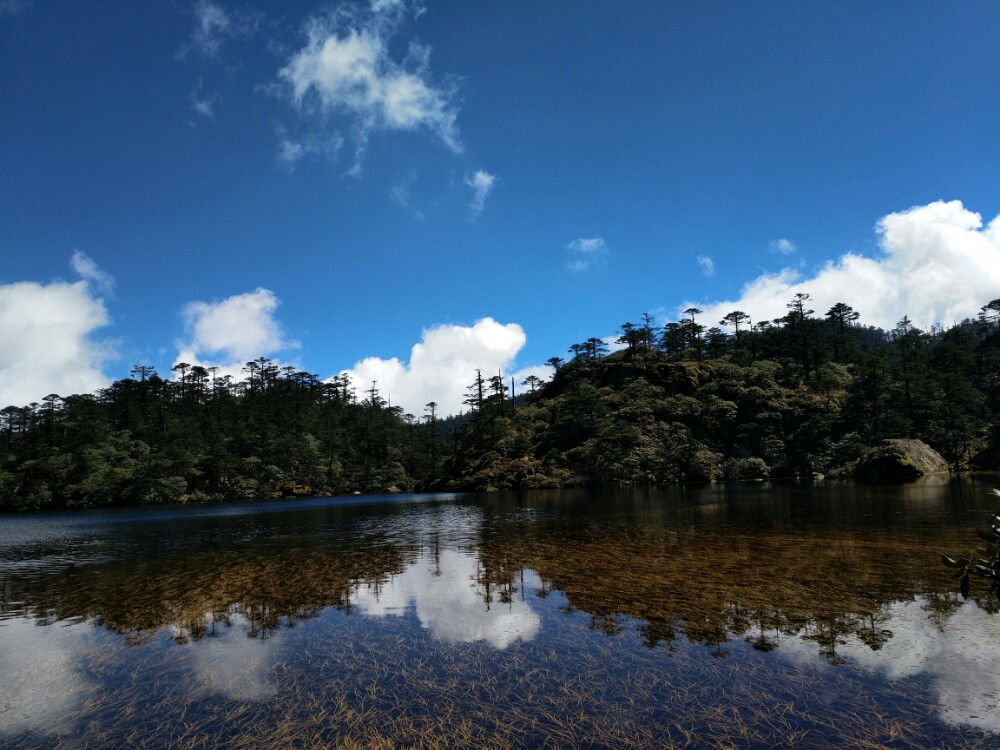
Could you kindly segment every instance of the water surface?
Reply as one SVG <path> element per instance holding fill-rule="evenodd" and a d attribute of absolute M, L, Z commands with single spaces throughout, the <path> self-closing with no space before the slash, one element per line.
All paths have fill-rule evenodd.
<path fill-rule="evenodd" d="M 773 747 L 1000 747 L 1000 617 L 982 589 L 964 603 L 938 560 L 940 552 L 962 553 L 976 545 L 975 529 L 985 518 L 991 481 L 967 479 L 882 488 L 837 484 L 752 484 L 691 488 L 335 498 L 236 505 L 0 517 L 0 747 Z"/>

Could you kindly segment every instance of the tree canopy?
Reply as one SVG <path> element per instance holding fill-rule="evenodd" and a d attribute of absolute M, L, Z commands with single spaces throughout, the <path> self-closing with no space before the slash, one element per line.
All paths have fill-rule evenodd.
<path fill-rule="evenodd" d="M 841 302 L 816 319 L 804 293 L 790 300 L 786 317 L 753 324 L 745 312 L 734 310 L 709 330 L 696 322 L 701 310 L 689 307 L 680 320 L 658 324 L 646 313 L 639 324 L 622 323 L 618 351 L 611 352 L 604 338 L 590 337 L 570 347 L 573 359 L 550 358 L 551 380 L 529 375 L 520 394 L 505 374 L 470 373 L 466 413 L 442 418 L 431 401 L 420 419 L 387 402 L 374 382 L 359 397 L 344 377 L 327 379 L 261 357 L 247 362 L 239 381 L 214 368 L 178 362 L 167 380 L 147 364 L 135 364 L 130 376 L 94 394 L 48 395 L 38 403 L 0 408 L 0 509 L 64 508 L 364 492 L 564 486 L 588 483 L 677 482 L 843 473 L 862 452 L 888 438 L 920 438 L 939 451 L 955 469 L 1000 468 L 1000 299 L 987 303 L 978 317 L 945 329 L 919 330 L 906 316 L 890 331 L 862 325 L 859 313 Z"/>

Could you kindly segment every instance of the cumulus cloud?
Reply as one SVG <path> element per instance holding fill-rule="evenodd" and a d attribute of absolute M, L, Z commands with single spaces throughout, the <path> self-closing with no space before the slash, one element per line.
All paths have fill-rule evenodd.
<path fill-rule="evenodd" d="M 781 238 L 771 242 L 769 245 L 769 252 L 786 255 L 795 253 L 797 249 L 796 245 L 790 240 L 786 238 Z"/>
<path fill-rule="evenodd" d="M 470 177 L 465 177 L 465 184 L 471 188 L 474 193 L 470 208 L 473 216 L 477 216 L 482 212 L 487 198 L 495 186 L 497 180 L 496 176 L 482 170 L 478 170 Z"/>
<path fill-rule="evenodd" d="M 713 276 L 715 271 L 714 264 L 714 260 L 708 256 L 699 255 L 696 259 L 698 264 L 701 268 L 703 276 Z"/>
<path fill-rule="evenodd" d="M 861 314 L 861 323 L 891 328 L 906 315 L 916 326 L 926 329 L 936 324 L 949 325 L 976 314 L 984 304 L 1000 296 L 1000 216 L 984 228 L 981 216 L 969 210 L 959 201 L 939 201 L 888 215 L 879 220 L 876 227 L 881 253 L 875 259 L 849 252 L 830 262 L 808 277 L 792 267 L 761 275 L 744 286 L 739 299 L 710 303 L 685 301 L 677 312 L 692 306 L 702 307 L 706 320 L 717 320 L 735 309 L 747 311 L 755 322 L 781 317 L 787 313 L 786 304 L 798 292 L 809 294 L 811 307 L 820 315 L 839 301 L 848 304 Z"/>
<path fill-rule="evenodd" d="M 459 106 L 453 78 L 437 85 L 430 79 L 428 47 L 411 42 L 406 55 L 398 60 L 392 57 L 389 43 L 400 27 L 409 4 L 382 0 L 364 11 L 344 4 L 306 23 L 306 45 L 293 54 L 279 73 L 280 89 L 302 115 L 317 116 L 319 121 L 334 125 L 345 121 L 356 138 L 356 160 L 352 172 L 359 174 L 361 157 L 373 131 L 427 131 L 438 137 L 448 148 L 457 153 L 463 151 L 456 123 Z"/>
<path fill-rule="evenodd" d="M 425 404 L 435 401 L 439 415 L 454 414 L 467 409 L 463 404 L 466 387 L 474 380 L 476 368 L 487 378 L 501 370 L 508 379 L 516 355 L 527 341 L 523 329 L 516 323 L 502 324 L 487 316 L 471 326 L 444 324 L 423 330 L 421 342 L 412 347 L 408 364 L 395 357 L 387 359 L 370 356 L 343 373 L 349 375 L 359 394 L 370 386 L 372 381 L 377 381 L 380 394 L 413 415 L 423 415 Z"/>
<path fill-rule="evenodd" d="M 539 615 L 533 611 L 525 599 L 515 595 L 509 603 L 500 603 L 493 595 L 493 601 L 487 604 L 485 588 L 474 584 L 481 567 L 475 555 L 452 550 L 441 550 L 436 559 L 426 555 L 381 586 L 359 585 L 352 596 L 357 609 L 369 616 L 403 616 L 413 609 L 422 626 L 437 640 L 447 643 L 467 643 L 483 641 L 498 649 L 504 649 L 517 640 L 529 641 L 538 633 L 541 623 Z M 524 587 L 530 590 L 541 584 L 534 571 L 525 571 Z"/>
<path fill-rule="evenodd" d="M 274 315 L 279 301 L 272 291 L 258 287 L 255 291 L 231 296 L 220 301 L 210 302 L 197 301 L 186 304 L 182 311 L 188 340 L 178 343 L 179 352 L 174 363 L 184 362 L 206 366 L 219 366 L 223 373 L 239 377 L 243 365 L 250 360 L 263 356 L 268 356 L 298 347 L 298 342 L 287 339 Z"/>
<path fill-rule="evenodd" d="M 523 381 L 530 376 L 534 376 L 543 382 L 550 380 L 553 374 L 553 370 L 551 366 L 547 365 L 530 365 L 511 373 L 508 377 L 508 386 L 510 378 L 514 380 L 515 388 L 515 394 L 519 395 L 531 391 L 528 386 L 523 385 Z"/>
<path fill-rule="evenodd" d="M 591 238 L 578 238 L 567 244 L 564 248 L 573 252 L 573 258 L 567 262 L 567 268 L 572 271 L 579 272 L 588 270 L 604 262 L 608 253 L 605 241 L 602 237 L 593 237 Z"/>
<path fill-rule="evenodd" d="M 76 251 L 70 264 L 83 279 L 76 282 L 55 281 L 50 283 L 22 282 L 0 285 L 0 407 L 35 402 L 52 393 L 63 395 L 92 392 L 108 384 L 111 380 L 103 371 L 104 364 L 115 356 L 111 346 L 94 338 L 94 333 L 111 322 L 104 302 L 95 292 L 113 287 L 113 279 L 82 251 Z"/>

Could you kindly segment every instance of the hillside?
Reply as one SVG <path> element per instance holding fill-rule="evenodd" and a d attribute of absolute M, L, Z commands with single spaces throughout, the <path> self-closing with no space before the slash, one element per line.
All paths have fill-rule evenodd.
<path fill-rule="evenodd" d="M 865 451 L 889 439 L 920 439 L 942 454 L 952 470 L 1000 468 L 1000 299 L 984 307 L 984 315 L 946 330 L 920 331 L 904 320 L 891 332 L 854 324 L 858 316 L 845 306 L 835 306 L 824 319 L 811 318 L 798 297 L 786 318 L 741 329 L 742 312 L 727 316 L 734 334 L 696 324 L 694 316 L 656 331 L 649 322 L 621 325 L 620 352 L 595 338 L 571 346 L 572 360 L 552 359 L 553 376 L 547 383 L 534 378 L 516 399 L 510 397 L 505 377 L 472 373 L 464 415 L 441 419 L 431 403 L 421 418 L 386 403 L 374 383 L 361 400 L 343 377 L 327 380 L 262 358 L 246 363 L 247 380 L 237 381 L 206 368 L 179 362 L 170 381 L 139 364 L 132 375 L 94 394 L 46 397 L 42 403 L 0 409 L 0 510 L 87 507 L 375 492 L 557 487 L 591 484 L 659 483 L 846 474 Z"/>

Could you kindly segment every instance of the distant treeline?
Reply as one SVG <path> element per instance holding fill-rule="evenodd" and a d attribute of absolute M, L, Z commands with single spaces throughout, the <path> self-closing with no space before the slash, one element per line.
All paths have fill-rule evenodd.
<path fill-rule="evenodd" d="M 554 373 L 548 383 L 531 376 L 514 400 L 503 374 L 470 373 L 466 414 L 441 420 L 432 401 L 419 418 L 385 402 L 375 383 L 359 398 L 342 377 L 328 380 L 260 358 L 245 364 L 243 381 L 220 375 L 218 369 L 178 363 L 167 380 L 146 365 L 132 367 L 132 376 L 91 395 L 47 396 L 42 402 L 0 410 L 0 509 L 66 508 L 363 492 L 570 486 L 591 483 L 655 483 L 848 473 L 853 460 L 886 437 L 920 438 L 938 450 L 955 469 L 1000 468 L 1000 298 L 984 305 L 980 315 L 947 329 L 919 330 L 905 317 L 890 331 L 859 324 L 860 315 L 847 304 L 836 304 L 820 318 L 809 307 L 809 295 L 797 294 L 781 319 L 754 322 L 738 309 L 706 328 L 696 307 L 686 310 L 682 320 L 658 327 L 650 315 L 620 325 L 617 352 L 596 336 L 569 347 L 570 359 L 550 358 Z"/>

